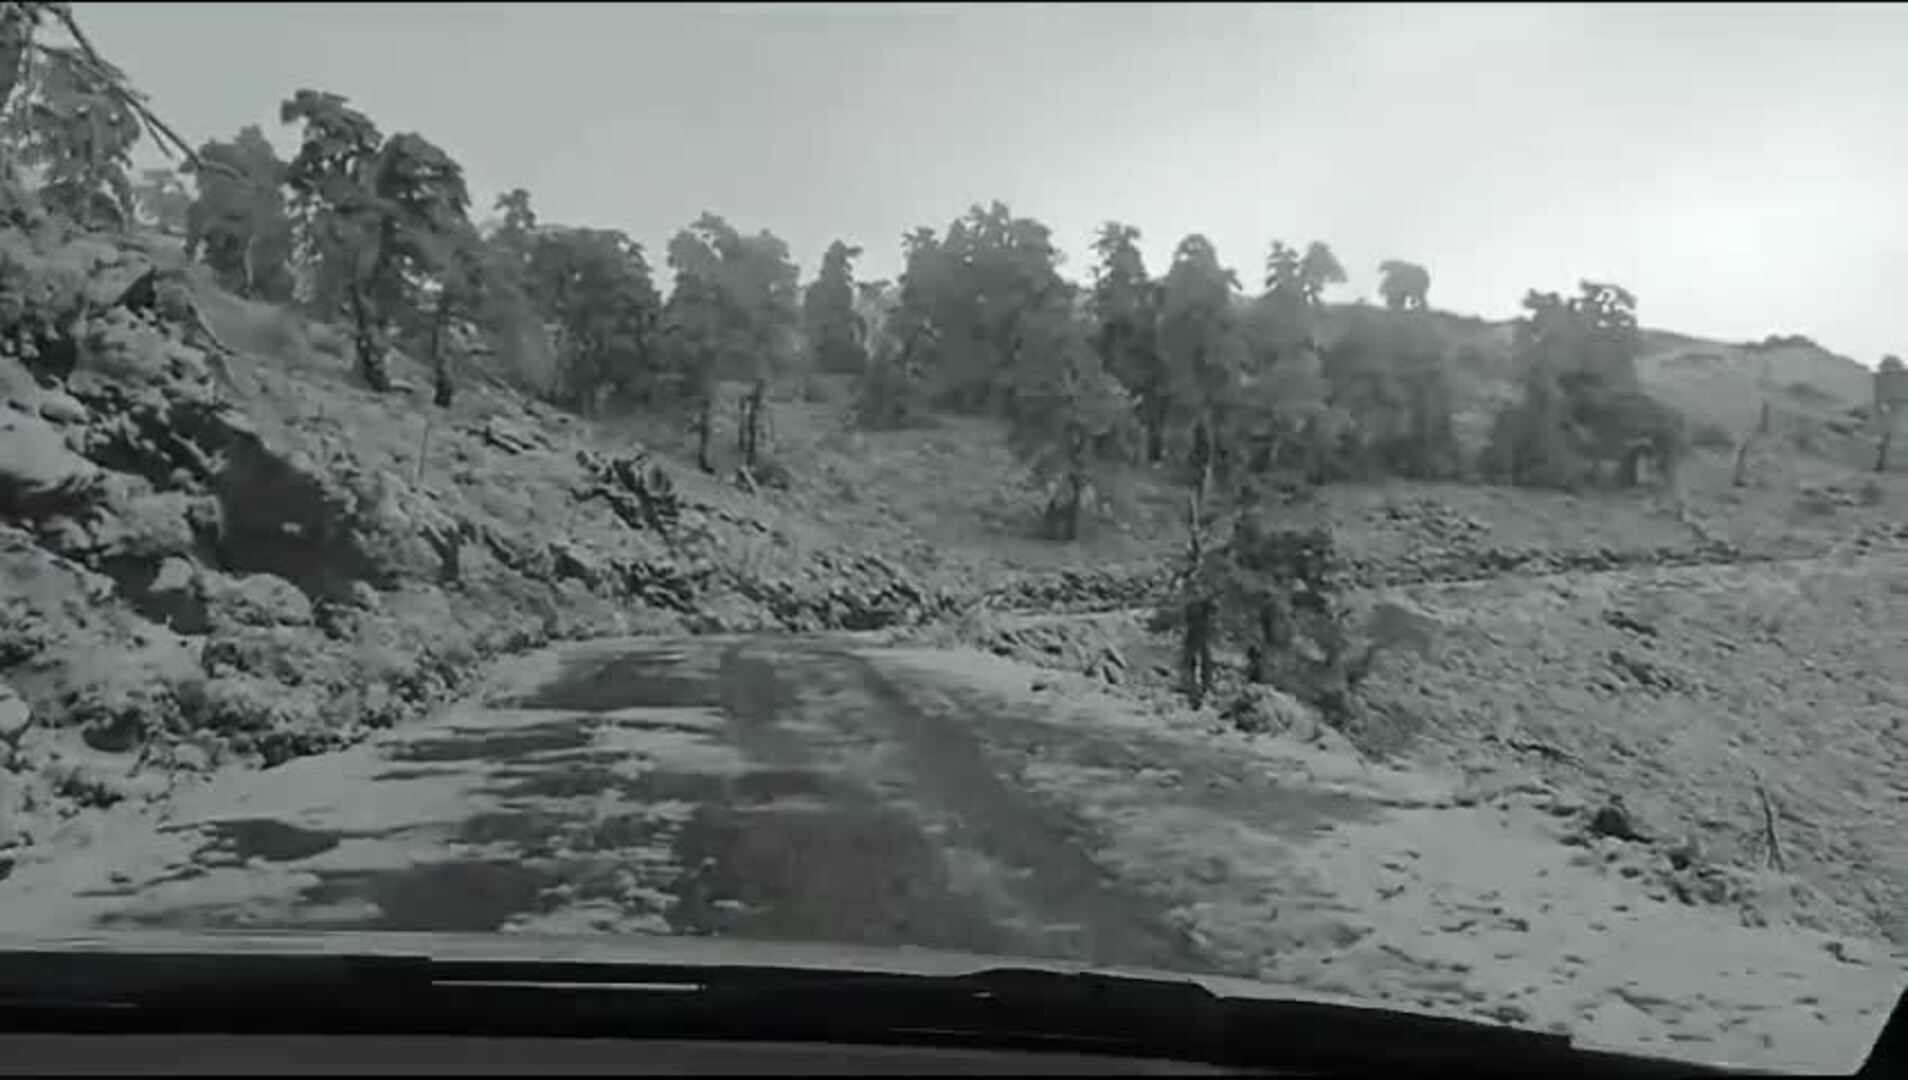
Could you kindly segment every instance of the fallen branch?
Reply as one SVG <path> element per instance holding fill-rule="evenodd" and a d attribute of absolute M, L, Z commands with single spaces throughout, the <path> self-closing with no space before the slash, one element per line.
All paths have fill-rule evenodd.
<path fill-rule="evenodd" d="M 420 487 L 425 468 L 428 449 L 428 443 L 432 425 L 433 415 L 427 411 L 424 420 L 413 483 L 414 487 Z"/>
<path fill-rule="evenodd" d="M 490 446 L 512 454 L 519 454 L 533 451 L 547 444 L 540 441 L 534 432 L 522 432 L 498 417 L 492 415 L 477 432 L 480 438 Z"/>

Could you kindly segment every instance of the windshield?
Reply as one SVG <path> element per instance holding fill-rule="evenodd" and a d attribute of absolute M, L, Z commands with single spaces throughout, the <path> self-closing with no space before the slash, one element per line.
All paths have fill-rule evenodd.
<path fill-rule="evenodd" d="M 380 931 L 800 943 L 842 950 L 926 949 L 1213 976 L 1566 1034 L 1616 1049 L 1773 1067 L 1842 1071 L 1860 1062 L 1908 979 L 1908 453 L 1896 446 L 1908 332 L 1878 292 L 1908 244 L 1899 212 L 1902 8 L 1748 6 L 160 5 L 0 3 L 0 934 L 32 940 L 91 931 L 322 931 L 375 949 Z"/>

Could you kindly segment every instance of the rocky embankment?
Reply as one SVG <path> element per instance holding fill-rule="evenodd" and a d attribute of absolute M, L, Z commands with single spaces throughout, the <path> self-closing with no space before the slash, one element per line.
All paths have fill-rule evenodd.
<path fill-rule="evenodd" d="M 231 761 L 275 762 L 342 744 L 426 710 L 459 691 L 485 659 L 563 638 L 669 630 L 870 629 L 926 618 L 952 602 L 880 557 L 785 536 L 749 515 L 746 497 L 714 498 L 635 447 L 594 447 L 578 424 L 507 394 L 470 392 L 457 410 L 434 412 L 410 394 L 373 395 L 351 386 L 342 360 L 321 371 L 230 349 L 207 323 L 190 279 L 137 248 L 76 235 L 0 233 L 0 741 L 0 857 L 82 807 L 162 794 L 176 776 Z"/>
<path fill-rule="evenodd" d="M 1381 589 L 1405 586 L 1489 581 L 1509 576 L 1529 577 L 1769 563 L 1813 558 L 1831 553 L 1828 546 L 1797 541 L 1751 548 L 1727 539 L 1693 539 L 1680 543 L 1586 544 L 1575 549 L 1494 541 L 1489 525 L 1465 518 L 1452 530 L 1449 515 L 1434 505 L 1406 507 L 1399 515 L 1401 527 L 1413 530 L 1420 542 L 1404 552 L 1364 551 L 1354 542 L 1341 549 L 1337 575 L 1343 588 Z M 983 606 L 999 610 L 1071 614 L 1093 614 L 1153 606 L 1169 596 L 1174 577 L 1172 568 L 1153 563 L 1003 575 L 978 595 Z M 1854 527 L 1833 547 L 1857 554 L 1894 550 L 1908 543 L 1908 521 L 1865 523 Z"/>

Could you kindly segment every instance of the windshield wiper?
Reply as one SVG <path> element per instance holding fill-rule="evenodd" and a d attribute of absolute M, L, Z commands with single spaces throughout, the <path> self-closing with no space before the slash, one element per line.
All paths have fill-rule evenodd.
<path fill-rule="evenodd" d="M 1731 1070 L 1577 1047 L 1565 1036 L 1373 1007 L 1221 996 L 1193 981 L 1006 967 L 955 975 L 924 975 L 798 967 L 619 962 L 440 959 L 417 955 L 22 951 L 0 952 L 0 1030 L 215 1031 L 238 1033 L 400 1033 L 793 1040 L 1050 1049 L 1152 1057 L 1231 1066 L 1322 1071 L 1462 1069 L 1468 1074 L 1655 1076 L 1721 1074 Z"/>

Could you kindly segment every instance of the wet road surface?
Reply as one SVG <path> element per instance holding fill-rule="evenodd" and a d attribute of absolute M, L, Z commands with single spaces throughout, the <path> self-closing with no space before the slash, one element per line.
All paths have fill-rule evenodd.
<path fill-rule="evenodd" d="M 76 891 L 92 925 L 205 928 L 659 933 L 945 949 L 1180 970 L 1218 970 L 1153 899 L 1121 883 L 1096 860 L 1098 839 L 1066 809 L 1021 781 L 1026 760 L 1053 747 L 1059 733 L 908 687 L 907 680 L 853 647 L 801 639 L 700 640 L 575 649 L 541 685 L 395 731 L 362 746 L 215 783 L 181 800 L 132 866 L 113 871 L 109 883 Z M 1069 754 L 1110 760 L 1148 753 L 1116 739 L 1097 748 L 1075 735 Z"/>
<path fill-rule="evenodd" d="M 137 812 L 81 815 L 0 878 L 0 934 L 40 937 L 115 928 L 516 933 L 578 936 L 653 934 L 862 947 L 874 956 L 897 946 L 1235 976 L 1500 1021 L 1506 1003 L 1535 1026 L 1612 1045 L 1761 1064 L 1815 1071 L 1852 1069 L 1848 1051 L 1871 1043 L 1900 986 L 1899 963 L 1877 948 L 1830 951 L 1792 927 L 1761 934 L 1698 908 L 1644 900 L 1552 838 L 1413 773 L 1252 745 L 1187 719 L 1053 680 L 1050 673 L 957 651 L 876 648 L 845 639 L 781 637 L 597 642 L 563 648 L 493 684 L 513 687 L 351 747 L 260 771 L 229 770 Z"/>

